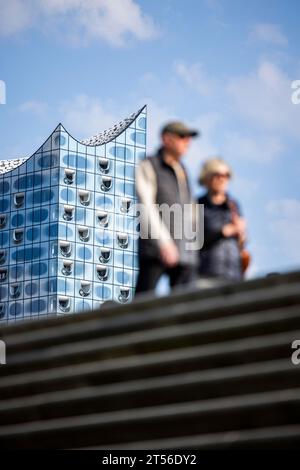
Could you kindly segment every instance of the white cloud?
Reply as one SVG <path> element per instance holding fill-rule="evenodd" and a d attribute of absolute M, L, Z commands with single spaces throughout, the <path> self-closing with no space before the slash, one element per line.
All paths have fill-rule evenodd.
<path fill-rule="evenodd" d="M 47 112 L 49 108 L 47 103 L 40 101 L 33 100 L 31 101 L 27 101 L 23 103 L 19 106 L 18 110 L 22 112 L 29 112 L 39 116 L 44 116 Z"/>
<path fill-rule="evenodd" d="M 95 40 L 102 40 L 114 46 L 123 46 L 130 37 L 140 40 L 151 39 L 157 35 L 157 30 L 152 19 L 143 12 L 141 8 L 135 0 L 29 0 L 25 3 L 20 0 L 0 0 L 1 15 L 0 24 L 0 35 L 9 35 L 20 32 L 33 26 L 41 30 L 55 35 L 75 44 L 86 44 Z"/>
<path fill-rule="evenodd" d="M 7 36 L 14 34 L 31 26 L 34 16 L 34 12 L 31 8 L 27 6 L 25 2 L 21 0 L 0 0 L 0 35 Z"/>
<path fill-rule="evenodd" d="M 286 36 L 282 32 L 280 26 L 276 24 L 264 23 L 259 23 L 254 26 L 250 34 L 250 39 L 258 41 L 266 42 L 272 44 L 280 46 L 288 46 L 288 40 Z"/>
<path fill-rule="evenodd" d="M 248 120 L 257 127 L 270 131 L 275 131 L 278 135 L 292 136 L 298 140 L 300 137 L 299 129 L 300 123 L 300 108 L 294 105 L 291 100 L 291 80 L 280 68 L 268 61 L 263 61 L 255 72 L 248 75 L 230 79 L 227 88 L 227 92 L 232 104 L 240 117 Z"/>
<path fill-rule="evenodd" d="M 177 62 L 175 65 L 175 69 L 178 76 L 192 89 L 198 93 L 203 96 L 207 96 L 212 94 L 214 90 L 215 86 L 215 80 L 207 75 L 202 64 L 198 63 L 191 64 L 189 65 L 183 62 Z"/>

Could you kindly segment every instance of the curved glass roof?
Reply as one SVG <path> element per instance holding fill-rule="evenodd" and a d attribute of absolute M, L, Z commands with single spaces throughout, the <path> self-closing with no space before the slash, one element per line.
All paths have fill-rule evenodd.
<path fill-rule="evenodd" d="M 121 134 L 125 129 L 131 125 L 131 124 L 138 116 L 143 110 L 146 107 L 144 106 L 137 111 L 137 112 L 132 114 L 127 118 L 121 121 L 112 127 L 89 138 L 82 140 L 81 143 L 87 145 L 92 146 L 96 146 L 105 144 L 112 140 Z"/>
<path fill-rule="evenodd" d="M 89 146 L 98 146 L 103 145 L 109 142 L 117 137 L 130 126 L 144 109 L 145 109 L 146 105 L 144 106 L 124 120 L 120 121 L 112 127 L 106 130 L 88 138 L 78 141 L 82 144 Z M 24 157 L 22 158 L 13 159 L 9 160 L 0 160 L 0 174 L 2 174 L 13 170 L 30 158 L 31 157 Z"/>

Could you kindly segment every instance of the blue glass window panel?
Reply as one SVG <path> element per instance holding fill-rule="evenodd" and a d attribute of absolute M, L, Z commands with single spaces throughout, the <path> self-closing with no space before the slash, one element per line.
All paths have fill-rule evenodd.
<path fill-rule="evenodd" d="M 0 320 L 4 320 L 6 321 L 8 309 L 8 304 L 6 303 L 4 303 L 4 307 L 3 311 L 0 312 Z"/>
<path fill-rule="evenodd" d="M 141 132 L 137 131 L 132 133 L 131 134 L 130 136 L 133 142 L 140 146 L 145 146 L 146 144 L 146 136 L 145 132 Z"/>
<path fill-rule="evenodd" d="M 57 204 L 55 204 L 50 206 L 50 221 L 53 222 L 51 221 L 55 221 L 57 222 L 59 215 L 59 208 Z"/>
<path fill-rule="evenodd" d="M 11 202 L 7 199 L 0 199 L 0 212 L 6 212 L 8 210 L 10 203 Z"/>
<path fill-rule="evenodd" d="M 55 146 L 60 147 L 62 147 L 66 145 L 67 144 L 67 140 L 66 136 L 61 133 L 61 134 L 55 136 L 54 138 L 54 142 Z"/>
<path fill-rule="evenodd" d="M 101 246 L 109 247 L 113 247 L 113 233 L 108 231 L 99 230 L 95 230 L 95 244 L 99 244 Z"/>
<path fill-rule="evenodd" d="M 0 231 L 0 248 L 8 246 L 9 242 L 9 232 Z"/>
<path fill-rule="evenodd" d="M 86 146 L 85 144 L 81 144 L 79 141 L 77 144 L 77 151 L 78 153 L 82 153 L 85 154 L 86 152 Z"/>
<path fill-rule="evenodd" d="M 25 176 L 23 176 L 15 180 L 14 185 L 14 189 L 18 191 L 34 188 L 36 188 L 42 185 L 43 179 L 44 179 L 40 173 L 32 173 L 34 174 L 29 174 Z"/>
<path fill-rule="evenodd" d="M 84 224 L 85 213 L 85 209 L 82 207 L 76 207 L 75 212 L 76 223 L 77 222 L 81 222 L 79 223 Z"/>
<path fill-rule="evenodd" d="M 72 279 L 68 277 L 65 282 L 67 283 L 65 284 L 66 290 L 66 295 L 73 296 L 74 296 L 74 279 Z"/>
<path fill-rule="evenodd" d="M 115 231 L 119 231 L 121 232 L 125 230 L 124 227 L 125 227 L 124 218 L 126 218 L 122 215 L 116 214 L 115 217 L 115 223 L 114 227 Z"/>
<path fill-rule="evenodd" d="M 25 174 L 26 172 L 26 162 L 22 163 L 17 169 L 19 177 L 21 174 Z"/>
<path fill-rule="evenodd" d="M 137 122 L 137 123 L 140 128 L 145 130 L 146 128 L 146 118 L 144 117 L 140 117 Z"/>
<path fill-rule="evenodd" d="M 30 309 L 33 315 L 38 314 L 39 314 L 45 311 L 47 307 L 47 303 L 45 299 L 39 298 L 41 299 L 36 299 L 31 302 Z"/>
<path fill-rule="evenodd" d="M 84 263 L 82 262 L 76 261 L 75 266 L 75 268 L 74 272 L 75 278 L 83 278 L 84 272 Z"/>
<path fill-rule="evenodd" d="M 136 193 L 135 192 L 135 187 L 134 183 L 128 182 L 126 180 L 125 185 L 125 194 L 129 197 L 134 197 Z"/>
<path fill-rule="evenodd" d="M 100 194 L 96 194 L 95 197 L 95 208 L 104 210 L 111 211 L 114 209 L 114 197 L 112 196 Z"/>
<path fill-rule="evenodd" d="M 14 317 L 22 315 L 23 311 L 23 303 L 19 302 L 14 302 L 10 304 L 9 311 L 10 316 L 12 316 Z"/>
<path fill-rule="evenodd" d="M 42 186 L 44 187 L 48 187 L 52 185 L 51 176 L 51 171 L 49 170 L 43 170 L 43 177 Z"/>
<path fill-rule="evenodd" d="M 8 299 L 8 287 L 6 286 L 1 286 L 0 289 L 0 301 L 4 301 Z"/>
<path fill-rule="evenodd" d="M 47 281 L 48 283 L 48 292 L 51 293 L 56 293 L 57 291 L 57 280 L 56 278 L 52 278 Z"/>
<path fill-rule="evenodd" d="M 23 278 L 24 270 L 23 266 L 19 266 L 17 265 L 15 266 L 11 266 L 9 270 L 10 274 L 10 279 L 11 281 L 15 281 Z"/>
<path fill-rule="evenodd" d="M 2 181 L 4 180 L 0 181 L 0 195 L 3 195 L 9 192 L 10 188 L 10 185 L 8 181 Z"/>
<path fill-rule="evenodd" d="M 63 188 L 60 192 L 60 198 L 61 202 L 63 202 L 67 203 L 68 201 L 68 190 L 67 188 Z"/>
<path fill-rule="evenodd" d="M 49 244 L 48 242 L 44 243 L 46 242 L 42 243 L 41 244 L 40 246 L 41 250 L 41 254 L 40 259 L 48 259 L 49 257 Z"/>
<path fill-rule="evenodd" d="M 120 161 L 117 161 L 116 164 L 116 177 L 119 178 L 124 179 L 125 175 L 125 168 L 126 164 Z"/>
<path fill-rule="evenodd" d="M 87 155 L 86 160 L 86 170 L 89 172 L 94 172 L 95 168 L 95 155 Z"/>
<path fill-rule="evenodd" d="M 48 209 L 44 208 L 39 208 L 31 211 L 27 211 L 27 215 L 28 221 L 34 223 L 34 224 L 38 224 L 43 222 L 46 221 L 49 215 L 49 213 Z"/>
<path fill-rule="evenodd" d="M 115 270 L 114 277 L 114 283 L 122 285 L 129 285 L 131 281 L 131 273 L 124 270 Z"/>
<path fill-rule="evenodd" d="M 74 241 L 75 239 L 75 227 L 69 224 L 66 224 L 66 238 L 71 241 Z M 61 226 L 62 228 L 63 224 L 59 224 L 60 232 L 61 230 Z"/>
<path fill-rule="evenodd" d="M 122 160 L 131 161 L 134 159 L 134 155 L 132 149 L 126 146 L 118 145 L 115 146 L 110 148 L 109 152 L 110 154 L 118 159 Z"/>
<path fill-rule="evenodd" d="M 56 168 L 51 170 L 51 185 L 54 186 L 52 185 L 57 185 L 59 182 L 59 176 L 60 172 L 59 168 Z"/>
<path fill-rule="evenodd" d="M 51 259 L 48 261 L 49 269 L 49 276 L 55 276 L 57 273 L 57 260 L 55 259 Z"/>
<path fill-rule="evenodd" d="M 67 228 L 66 224 L 59 224 L 59 229 L 58 234 L 59 238 L 63 239 L 64 241 L 67 237 Z"/>
<path fill-rule="evenodd" d="M 94 226 L 95 221 L 94 218 L 94 211 L 92 210 L 86 210 L 86 214 L 85 225 L 90 226 L 90 227 Z"/>
<path fill-rule="evenodd" d="M 132 268 L 134 265 L 134 255 L 131 253 L 124 253 L 123 262 L 125 267 Z"/>
<path fill-rule="evenodd" d="M 48 312 L 51 313 L 57 312 L 57 298 L 54 296 L 48 299 Z"/>
<path fill-rule="evenodd" d="M 125 185 L 124 180 L 118 179 L 116 179 L 115 182 L 115 194 L 123 196 L 125 193 Z"/>
<path fill-rule="evenodd" d="M 112 298 L 112 287 L 111 285 L 107 285 L 101 284 L 103 285 L 95 285 L 94 291 L 95 293 L 95 297 L 99 299 L 107 300 L 111 300 Z"/>
<path fill-rule="evenodd" d="M 29 300 L 24 300 L 23 305 L 23 317 L 26 318 L 30 318 L 32 316 L 31 311 L 31 300 L 27 299 Z"/>
<path fill-rule="evenodd" d="M 126 133 L 124 132 L 121 133 L 121 134 L 116 137 L 116 142 L 120 144 L 125 144 L 125 139 L 126 141 L 125 137 Z"/>
<path fill-rule="evenodd" d="M 41 247 L 39 246 L 32 246 L 34 247 L 30 247 L 18 249 L 14 252 L 12 254 L 12 259 L 16 261 L 29 261 L 33 260 L 38 259 L 41 257 L 42 253 Z"/>
<path fill-rule="evenodd" d="M 69 150 L 73 152 L 77 152 L 77 141 L 75 141 L 70 135 L 69 138 Z"/>
<path fill-rule="evenodd" d="M 51 168 L 57 166 L 59 162 L 59 158 L 57 153 L 45 153 L 40 155 L 37 157 L 36 155 L 37 166 L 42 169 L 43 169 Z"/>
<path fill-rule="evenodd" d="M 146 156 L 146 151 L 144 150 L 137 150 L 136 153 L 136 157 L 137 161 L 139 161 L 145 158 Z"/>
<path fill-rule="evenodd" d="M 118 267 L 122 267 L 123 265 L 124 255 L 126 251 L 125 249 L 124 251 L 118 250 L 114 250 L 114 265 Z"/>
<path fill-rule="evenodd" d="M 44 278 L 46 279 L 40 279 L 39 282 L 40 296 L 44 296 L 48 295 L 48 278 Z"/>
<path fill-rule="evenodd" d="M 74 204 L 76 200 L 76 191 L 73 189 L 69 188 L 66 188 L 62 189 L 60 194 L 61 198 L 61 202 L 65 202 L 70 204 Z"/>
<path fill-rule="evenodd" d="M 77 171 L 76 174 L 76 180 L 77 186 L 85 187 L 86 181 L 86 174 L 82 171 Z"/>
<path fill-rule="evenodd" d="M 94 188 L 95 182 L 94 178 L 94 174 L 90 173 L 86 173 L 86 188 L 89 190 L 93 190 Z"/>
<path fill-rule="evenodd" d="M 92 247 L 84 246 L 77 245 L 77 255 L 78 259 L 85 261 L 89 261 L 92 260 L 93 256 L 93 251 Z"/>
<path fill-rule="evenodd" d="M 28 202 L 31 206 L 33 204 L 37 205 L 42 204 L 48 202 L 54 202 L 54 197 L 55 195 L 53 191 L 49 189 L 44 189 L 42 190 L 37 190 L 33 192 L 28 193 Z"/>
<path fill-rule="evenodd" d="M 84 268 L 84 279 L 93 281 L 93 264 L 89 263 L 85 263 Z"/>
<path fill-rule="evenodd" d="M 86 158 L 84 155 L 80 155 L 76 153 L 68 153 L 63 156 L 63 163 L 67 166 L 71 168 L 73 168 L 85 170 L 86 168 Z"/>
<path fill-rule="evenodd" d="M 58 233 L 59 227 L 60 224 L 56 223 L 51 223 L 53 224 L 47 224 L 43 225 L 42 233 L 43 235 L 43 239 L 53 238 L 57 238 L 58 237 Z"/>
<path fill-rule="evenodd" d="M 52 135 L 51 135 L 44 144 L 42 148 L 43 153 L 44 152 L 49 151 L 52 149 L 52 139 L 53 141 Z"/>
<path fill-rule="evenodd" d="M 31 282 L 27 282 L 25 283 L 24 292 L 25 296 L 31 297 L 33 296 L 37 296 L 39 292 L 39 286 L 38 282 L 34 282 L 35 281 Z"/>
<path fill-rule="evenodd" d="M 75 305 L 76 312 L 80 312 L 93 310 L 92 309 L 92 301 L 85 299 L 83 300 L 76 300 Z"/>
<path fill-rule="evenodd" d="M 35 263 L 32 263 L 31 268 L 29 268 L 30 275 L 33 277 L 37 277 L 46 276 L 44 275 L 48 274 L 48 264 L 45 262 L 39 262 Z"/>
<path fill-rule="evenodd" d="M 21 213 L 16 213 L 12 216 L 11 221 L 11 226 L 14 227 L 19 227 L 23 225 L 24 223 L 24 215 Z"/>
<path fill-rule="evenodd" d="M 26 172 L 28 173 L 32 172 L 34 168 L 33 169 L 34 165 L 34 157 L 30 157 L 26 162 Z"/>
<path fill-rule="evenodd" d="M 134 180 L 135 178 L 135 169 L 134 165 L 127 164 L 126 166 L 125 164 L 125 175 L 126 179 L 129 179 Z"/>
<path fill-rule="evenodd" d="M 58 278 L 57 281 L 57 292 L 60 294 L 65 294 L 65 292 L 66 280 L 62 278 Z"/>
<path fill-rule="evenodd" d="M 28 241 L 32 242 L 38 240 L 40 236 L 40 231 L 39 227 L 32 227 L 28 229 L 27 229 L 26 233 L 26 237 Z"/>

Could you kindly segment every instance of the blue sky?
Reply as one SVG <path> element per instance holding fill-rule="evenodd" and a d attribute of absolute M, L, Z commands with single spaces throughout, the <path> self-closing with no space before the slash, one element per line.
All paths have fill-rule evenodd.
<path fill-rule="evenodd" d="M 0 159 L 31 155 L 60 122 L 77 138 L 83 138 L 105 129 L 133 112 L 144 103 L 148 103 L 148 148 L 151 152 L 157 145 L 158 129 L 168 119 L 179 118 L 200 129 L 203 135 L 194 142 L 185 160 L 195 193 L 199 192 L 196 182 L 201 162 L 211 156 L 220 155 L 232 165 L 235 175 L 230 191 L 241 203 L 249 228 L 249 248 L 253 256 L 249 277 L 273 271 L 282 271 L 300 268 L 299 236 L 300 232 L 300 162 L 299 155 L 300 133 L 300 106 L 292 103 L 291 81 L 300 80 L 299 32 L 300 3 L 296 0 L 255 0 L 250 2 L 235 0 L 84 0 L 0 0 L 0 79 L 6 83 L 6 105 L 0 105 Z"/>

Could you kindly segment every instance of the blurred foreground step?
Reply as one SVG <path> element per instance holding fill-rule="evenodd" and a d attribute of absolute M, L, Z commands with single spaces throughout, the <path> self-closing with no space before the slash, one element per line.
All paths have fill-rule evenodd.
<path fill-rule="evenodd" d="M 54 317 L 2 327 L 1 334 L 7 345 L 7 365 L 0 367 L 0 448 L 151 448 L 198 448 L 281 447 L 296 446 L 300 441 L 300 367 L 291 363 L 292 342 L 300 338 L 300 272 L 295 272 L 262 279 L 257 279 L 237 284 L 226 284 L 207 289 L 179 290 L 170 296 L 158 299 L 145 295 L 130 305 L 106 307 L 98 311 L 61 317 Z"/>

